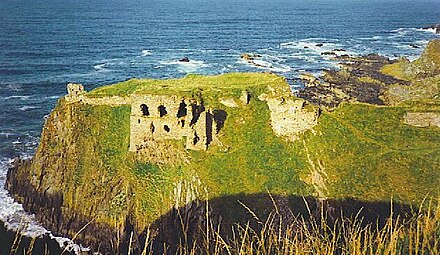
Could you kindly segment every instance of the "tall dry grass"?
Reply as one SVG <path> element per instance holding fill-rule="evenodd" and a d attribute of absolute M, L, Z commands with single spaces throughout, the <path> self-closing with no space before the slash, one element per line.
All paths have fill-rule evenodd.
<path fill-rule="evenodd" d="M 331 220 L 323 213 L 318 216 L 315 215 L 309 218 L 298 217 L 294 219 L 293 223 L 284 224 L 281 214 L 277 211 L 263 221 L 257 218 L 256 214 L 250 212 L 260 225 L 252 228 L 251 224 L 237 225 L 231 227 L 228 237 L 225 237 L 220 225 L 214 225 L 208 220 L 205 226 L 201 227 L 200 232 L 202 236 L 193 242 L 188 242 L 183 235 L 181 242 L 175 249 L 164 244 L 159 249 L 151 230 L 147 234 L 147 239 L 142 254 L 177 254 L 181 255 L 210 254 L 218 255 L 223 254 L 256 254 L 260 255 L 285 254 L 365 254 L 369 255 L 414 254 L 440 254 L 440 205 L 429 202 L 419 210 L 413 212 L 412 216 L 406 217 L 391 214 L 383 226 L 373 222 L 366 223 L 359 215 L 349 218 L 340 217 Z M 188 228 L 183 221 L 182 228 Z"/>
<path fill-rule="evenodd" d="M 335 219 L 329 219 L 325 212 L 318 215 L 312 213 L 307 219 L 299 216 L 285 224 L 282 214 L 277 210 L 264 220 L 258 218 L 255 213 L 249 211 L 257 225 L 247 224 L 231 226 L 226 237 L 225 232 L 220 225 L 214 225 L 210 219 L 209 206 L 207 201 L 205 213 L 206 220 L 204 225 L 199 227 L 199 238 L 192 240 L 185 234 L 189 227 L 185 222 L 184 214 L 180 216 L 183 233 L 180 243 L 175 246 L 157 242 L 154 231 L 147 229 L 145 244 L 140 252 L 142 255 L 153 254 L 171 254 L 186 255 L 209 254 L 217 255 L 254 254 L 259 255 L 288 254 L 296 255 L 309 254 L 364 254 L 368 255 L 417 254 L 440 254 L 440 203 L 431 201 L 407 218 L 392 213 L 383 226 L 373 222 L 366 223 L 358 214 L 349 218 L 339 217 Z M 18 235 L 11 248 L 11 254 L 16 254 L 20 239 Z M 139 252 L 132 250 L 130 237 L 129 250 L 124 254 L 135 254 Z M 32 254 L 32 247 L 24 253 Z"/>

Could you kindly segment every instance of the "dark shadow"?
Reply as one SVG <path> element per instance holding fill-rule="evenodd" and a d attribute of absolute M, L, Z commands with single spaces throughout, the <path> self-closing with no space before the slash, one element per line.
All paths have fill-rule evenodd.
<path fill-rule="evenodd" d="M 190 247 L 197 246 L 203 247 L 204 230 L 207 222 L 216 228 L 220 226 L 222 239 L 227 240 L 232 236 L 231 228 L 238 224 L 244 226 L 248 224 L 254 231 L 259 231 L 266 220 L 270 218 L 274 228 L 284 228 L 294 225 L 300 218 L 309 223 L 313 220 L 318 223 L 324 218 L 329 227 L 339 223 L 343 219 L 352 219 L 356 217 L 362 221 L 360 225 L 365 226 L 371 224 L 379 229 L 383 227 L 393 211 L 393 217 L 410 218 L 412 210 L 408 205 L 386 202 L 369 202 L 352 199 L 337 200 L 333 199 L 325 200 L 320 200 L 314 197 L 286 196 L 272 196 L 272 198 L 267 194 L 240 194 L 216 198 L 208 201 L 195 201 L 176 210 L 172 210 L 155 221 L 152 226 L 157 231 L 154 243 L 150 252 L 154 254 L 175 254 L 179 245 Z M 209 210 L 209 221 L 205 218 L 207 206 Z M 182 225 L 187 229 L 184 235 Z M 275 210 L 274 202 L 278 208 Z M 144 247 L 141 242 L 139 247 Z"/>
<path fill-rule="evenodd" d="M 158 107 L 159 115 L 161 117 L 162 117 L 166 115 L 167 115 L 168 112 L 167 111 L 165 106 L 161 105 Z"/>
<path fill-rule="evenodd" d="M 226 111 L 222 110 L 214 110 L 213 113 L 214 120 L 216 124 L 216 133 L 217 135 L 224 126 L 227 116 L 227 115 Z"/>
<path fill-rule="evenodd" d="M 194 125 L 198 120 L 200 116 L 200 115 L 204 110 L 205 112 L 205 108 L 203 104 L 199 105 L 195 104 L 191 104 L 192 112 L 192 118 L 190 122 L 190 126 Z"/>
<path fill-rule="evenodd" d="M 206 144 L 204 145 L 209 146 L 210 142 L 211 144 L 212 139 L 213 127 L 213 114 L 212 114 L 209 112 L 207 112 L 206 115 Z"/>
<path fill-rule="evenodd" d="M 143 116 L 148 116 L 150 115 L 148 106 L 145 104 L 141 104 L 140 106 L 142 113 Z"/>
<path fill-rule="evenodd" d="M 196 132 L 194 132 L 193 145 L 195 145 L 200 141 L 200 137 L 198 136 Z"/>
<path fill-rule="evenodd" d="M 179 106 L 179 108 L 177 114 L 177 118 L 179 118 L 183 117 L 187 115 L 187 104 L 183 101 L 182 101 Z"/>

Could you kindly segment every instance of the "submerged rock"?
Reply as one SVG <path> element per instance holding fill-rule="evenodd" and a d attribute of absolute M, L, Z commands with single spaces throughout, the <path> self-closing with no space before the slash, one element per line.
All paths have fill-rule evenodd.
<path fill-rule="evenodd" d="M 183 57 L 185 58 L 179 59 L 179 62 L 190 62 L 189 58 L 187 57 Z"/>

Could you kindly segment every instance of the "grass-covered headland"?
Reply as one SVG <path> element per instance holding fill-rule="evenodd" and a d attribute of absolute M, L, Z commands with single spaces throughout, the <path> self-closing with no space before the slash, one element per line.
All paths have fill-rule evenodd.
<path fill-rule="evenodd" d="M 427 208 L 417 209 L 426 198 L 438 198 L 440 179 L 440 124 L 436 126 L 436 116 L 440 117 L 439 80 L 437 48 L 440 42 L 432 42 L 420 60 L 413 62 L 404 61 L 381 67 L 382 76 L 356 78 L 359 82 L 352 88 L 348 82 L 338 87 L 336 78 L 323 89 L 312 87 L 314 101 L 303 103 L 306 110 L 319 112 L 317 124 L 292 140 L 275 134 L 267 97 L 284 102 L 303 100 L 292 95 L 284 79 L 273 74 L 228 74 L 217 76 L 191 75 L 177 80 L 159 80 L 137 79 L 98 88 L 85 94 L 87 98 L 118 97 L 129 98 L 134 95 L 166 95 L 184 98 L 195 98 L 209 108 L 228 113 L 215 142 L 206 150 L 185 150 L 185 139 L 157 141 L 157 153 L 170 152 L 187 160 L 174 160 L 172 164 L 151 162 L 128 150 L 130 139 L 130 105 L 95 105 L 61 99 L 44 126 L 40 144 L 33 160 L 20 162 L 9 174 L 9 189 L 27 209 L 36 213 L 38 219 L 56 233 L 74 237 L 97 250 L 112 253 L 152 251 L 162 252 L 166 250 L 183 254 L 213 253 L 218 254 L 393 254 L 397 253 L 420 254 L 438 252 L 440 230 L 437 201 Z M 339 98 L 331 109 L 315 104 L 324 90 Z M 362 101 L 369 85 L 377 84 L 374 91 L 381 98 L 373 103 Z M 248 104 L 239 103 L 244 90 L 252 96 Z M 236 98 L 237 106 L 229 106 L 220 101 Z M 341 72 L 346 82 L 354 79 L 349 71 Z M 380 80 L 397 81 L 391 84 Z M 355 87 L 363 92 L 352 92 Z M 341 217 L 341 211 L 350 217 Z"/>

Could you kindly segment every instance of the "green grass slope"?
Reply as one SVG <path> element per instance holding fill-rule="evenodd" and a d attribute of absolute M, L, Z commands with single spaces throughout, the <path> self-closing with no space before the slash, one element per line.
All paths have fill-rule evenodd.
<path fill-rule="evenodd" d="M 228 115 L 225 125 L 219 134 L 221 145 L 212 146 L 208 151 L 189 151 L 190 163 L 175 166 L 157 165 L 139 160 L 128 152 L 130 106 L 93 106 L 77 103 L 69 104 L 61 100 L 45 126 L 40 146 L 30 169 L 33 182 L 41 190 L 63 193 L 65 210 L 73 210 L 77 213 L 94 217 L 98 221 L 115 225 L 122 224 L 127 215 L 131 215 L 140 226 L 145 226 L 155 221 L 175 206 L 181 206 L 196 198 L 205 199 L 241 194 L 269 193 L 283 195 L 323 195 L 328 198 L 353 198 L 370 201 L 387 201 L 391 198 L 404 203 L 417 204 L 427 195 L 437 195 L 440 181 L 440 129 L 436 127 L 420 128 L 406 125 L 402 121 L 405 112 L 422 111 L 440 112 L 440 102 L 411 102 L 391 107 L 382 107 L 365 104 L 344 104 L 333 112 L 322 112 L 317 126 L 302 135 L 294 143 L 274 135 L 270 123 L 270 112 L 266 102 L 254 98 L 247 107 L 227 108 L 215 100 L 224 93 L 239 93 L 244 88 L 255 96 L 268 91 L 269 85 L 288 96 L 289 87 L 282 78 L 267 74 L 229 74 L 215 77 L 192 76 L 172 81 L 134 80 L 90 91 L 87 96 L 128 95 L 132 93 L 192 93 L 196 91 L 216 108 L 226 110 Z M 169 143 L 174 149 L 184 149 L 184 140 Z M 168 90 L 160 84 L 179 84 Z M 234 208 L 226 208 L 233 216 Z M 221 85 L 215 88 L 217 78 Z"/>

